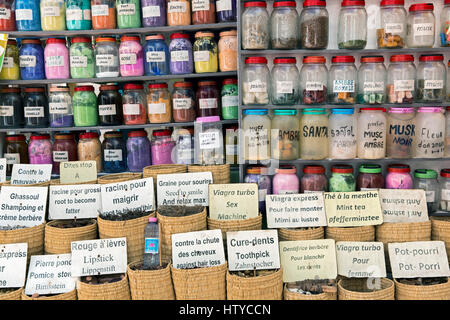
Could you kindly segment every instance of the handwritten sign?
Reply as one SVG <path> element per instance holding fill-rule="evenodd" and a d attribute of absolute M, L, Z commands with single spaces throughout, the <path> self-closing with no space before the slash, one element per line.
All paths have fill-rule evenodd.
<path fill-rule="evenodd" d="M 383 223 L 381 208 L 379 198 L 378 190 L 372 191 L 348 192 L 330 192 L 324 193 L 325 206 L 327 219 L 327 223 L 329 227 L 348 227 L 374 225 L 379 225 Z"/>
<path fill-rule="evenodd" d="M 308 227 L 326 226 L 326 218 L 325 214 L 323 193 L 307 193 L 304 194 L 267 195 L 266 200 L 267 223 L 269 228 L 285 228 Z"/>
<path fill-rule="evenodd" d="M 77 277 L 81 276 L 98 275 L 108 274 L 125 273 L 127 268 L 127 256 L 126 237 L 121 238 L 116 238 L 93 240 L 77 241 L 71 243 L 72 259 L 72 266 L 71 271 L 72 275 Z"/>
<path fill-rule="evenodd" d="M 25 281 L 27 261 L 27 251 L 28 243 L 16 243 L 14 244 L 0 244 L 0 288 L 16 288 L 23 287 Z"/>
<path fill-rule="evenodd" d="M 93 181 L 97 179 L 97 166 L 96 161 L 70 161 L 65 162 L 60 162 L 60 183 L 62 184 L 81 183 L 86 182 Z"/>
<path fill-rule="evenodd" d="M 58 255 L 43 255 L 31 256 L 30 265 L 29 267 L 27 281 L 25 289 L 25 294 L 30 295 L 37 293 L 40 295 L 65 293 L 75 289 L 75 280 L 71 275 L 71 254 L 62 254 Z"/>
<path fill-rule="evenodd" d="M 407 190 L 409 189 L 379 189 L 380 200 L 384 222 L 395 223 L 407 223 L 428 221 L 427 199 L 426 198 L 425 191 L 421 189 Z"/>
<path fill-rule="evenodd" d="M 258 217 L 258 187 L 256 183 L 243 183 L 241 184 L 209 184 L 209 210 L 210 218 L 218 220 L 241 220 Z"/>
<path fill-rule="evenodd" d="M 383 243 L 381 242 L 349 242 L 341 241 L 336 243 L 336 249 L 338 274 L 350 278 L 377 278 L 386 277 L 386 268 Z"/>
<path fill-rule="evenodd" d="M 184 269 L 206 267 L 218 266 L 225 263 L 225 259 L 223 243 L 221 229 L 202 231 L 174 234 L 172 236 L 172 257 L 174 269 Z"/>
<path fill-rule="evenodd" d="M 35 184 L 48 181 L 51 179 L 52 164 L 14 164 L 12 169 L 11 178 L 11 185 L 22 185 Z"/>
<path fill-rule="evenodd" d="M 388 243 L 389 256 L 392 272 L 394 278 L 405 278 L 428 277 L 446 277 L 450 276 L 449 266 L 447 256 L 445 245 L 444 241 L 420 241 L 416 242 L 394 243 Z"/>
<path fill-rule="evenodd" d="M 158 206 L 165 205 L 205 206 L 209 206 L 208 197 L 208 185 L 213 183 L 213 180 L 211 172 L 197 172 L 195 173 L 167 174 L 157 176 L 157 192 Z"/>
<path fill-rule="evenodd" d="M 0 158 L 0 183 L 2 183 L 6 181 L 6 167 L 7 163 L 6 162 L 6 158 Z"/>
<path fill-rule="evenodd" d="M 33 227 L 41 224 L 45 222 L 48 187 L 21 187 L 3 186 L 0 195 L 0 226 L 12 226 Z"/>
<path fill-rule="evenodd" d="M 101 189 L 100 185 L 92 184 L 85 185 L 52 185 L 49 189 L 49 220 L 58 219 L 71 219 L 96 218 L 101 210 Z"/>
<path fill-rule="evenodd" d="M 122 214 L 131 211 L 142 211 L 146 212 L 155 210 L 154 199 L 154 189 L 153 178 L 144 178 L 146 179 L 141 179 L 101 185 L 102 210 L 103 214 Z"/>
<path fill-rule="evenodd" d="M 311 279 L 315 279 L 319 280 L 324 279 L 335 279 L 337 276 L 337 269 L 335 243 L 334 239 L 325 239 L 323 240 L 291 241 L 282 241 L 279 243 L 280 247 L 280 258 L 283 271 L 283 282 L 290 282 L 301 281 Z"/>

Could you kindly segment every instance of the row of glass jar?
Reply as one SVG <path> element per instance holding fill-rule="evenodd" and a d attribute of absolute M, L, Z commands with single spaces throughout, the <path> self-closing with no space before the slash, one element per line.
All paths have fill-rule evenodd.
<path fill-rule="evenodd" d="M 270 47 L 274 49 L 294 49 L 300 47 L 306 49 L 326 49 L 328 45 L 329 17 L 326 7 L 326 1 L 320 0 L 304 0 L 303 7 L 300 17 L 296 11 L 296 1 L 275 1 L 270 18 L 266 9 L 267 5 L 265 1 L 253 1 L 244 3 L 244 10 L 242 16 L 242 49 L 266 49 Z M 435 40 L 435 24 L 434 7 L 432 3 L 414 4 L 410 6 L 408 16 L 404 6 L 404 0 L 381 0 L 380 5 L 380 13 L 379 26 L 376 31 L 378 48 L 396 49 L 405 47 L 414 48 L 433 47 Z M 368 19 L 364 0 L 342 0 L 339 15 L 337 37 L 338 49 L 365 49 L 367 42 L 367 29 Z M 445 7 L 441 14 L 441 46 L 448 46 L 450 42 L 450 1 L 445 0 Z"/>
<path fill-rule="evenodd" d="M 169 26 L 180 26 L 194 24 L 206 24 L 222 22 L 236 21 L 236 0 L 197 0 L 193 1 L 185 0 L 149 0 L 11 0 L 0 0 L 0 7 L 4 13 L 0 19 L 0 31 L 28 31 L 51 31 L 68 30 L 113 29 L 118 28 L 122 29 L 131 28 Z"/>
<path fill-rule="evenodd" d="M 332 64 L 329 71 L 325 65 L 326 59 L 322 56 L 308 56 L 303 58 L 303 63 L 300 72 L 296 65 L 297 61 L 296 57 L 278 57 L 273 60 L 274 65 L 270 72 L 267 63 L 267 57 L 246 57 L 242 79 L 243 105 L 256 104 L 262 105 L 270 103 L 277 105 L 308 104 L 323 104 L 327 102 L 335 104 L 372 104 L 395 103 L 401 104 L 417 102 L 441 102 L 447 99 L 446 91 L 450 83 L 446 78 L 450 76 L 443 61 L 444 57 L 441 53 L 431 55 L 421 55 L 416 69 L 413 55 L 394 55 L 390 57 L 390 66 L 386 69 L 383 56 L 361 56 L 361 64 L 358 71 L 355 65 L 355 58 L 351 56 L 334 56 L 331 60 Z"/>
<path fill-rule="evenodd" d="M 297 175 L 297 168 L 293 166 L 282 166 L 274 171 L 276 172 L 272 180 L 268 172 L 268 168 L 263 166 L 250 166 L 246 168 L 245 183 L 258 183 L 260 210 L 265 211 L 265 194 L 293 194 L 313 192 L 344 192 L 374 190 L 382 188 L 391 189 L 424 189 L 429 213 L 439 210 L 450 211 L 450 169 L 441 169 L 440 174 L 440 184 L 437 178 L 438 174 L 435 170 L 427 169 L 415 169 L 414 178 L 410 173 L 410 166 L 403 164 L 392 164 L 387 167 L 387 174 L 383 178 L 381 166 L 376 164 L 362 164 L 359 168 L 356 179 L 353 173 L 353 169 L 351 165 L 340 164 L 331 166 L 331 174 L 328 180 L 325 168 L 319 165 L 307 165 L 303 167 L 303 175 L 300 180 Z"/>
<path fill-rule="evenodd" d="M 304 159 L 308 160 L 337 159 L 352 159 L 356 158 L 365 159 L 398 158 L 435 158 L 450 157 L 450 111 L 444 117 L 443 108 L 437 107 L 420 107 L 415 115 L 414 108 L 390 108 L 386 117 L 384 108 L 361 108 L 358 116 L 354 115 L 354 109 L 332 109 L 329 116 L 326 109 L 318 108 L 302 109 L 300 120 L 297 114 L 297 110 L 289 109 L 276 109 L 271 120 L 266 109 L 246 109 L 243 113 L 241 138 L 243 142 L 240 148 L 245 161 L 261 161 L 270 159 L 287 160 Z"/>

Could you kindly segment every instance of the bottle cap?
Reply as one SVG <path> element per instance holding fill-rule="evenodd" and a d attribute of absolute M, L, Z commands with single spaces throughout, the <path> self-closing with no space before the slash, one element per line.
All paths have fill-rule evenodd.
<path fill-rule="evenodd" d="M 415 178 L 428 179 L 436 179 L 437 177 L 437 173 L 435 170 L 427 169 L 416 169 L 414 172 L 414 176 Z"/>
<path fill-rule="evenodd" d="M 382 171 L 382 169 L 380 165 L 374 164 L 362 164 L 359 168 L 359 172 L 363 173 L 380 174 Z"/>
<path fill-rule="evenodd" d="M 331 172 L 334 173 L 340 173 L 344 174 L 353 173 L 353 167 L 350 165 L 334 165 L 333 167 L 332 165 Z"/>
<path fill-rule="evenodd" d="M 408 173 L 410 172 L 410 168 L 409 165 L 397 164 L 391 164 L 393 165 L 389 165 L 387 169 L 388 172 L 397 173 Z"/>
<path fill-rule="evenodd" d="M 274 115 L 286 115 L 295 116 L 297 114 L 297 110 L 293 109 L 275 109 L 274 111 Z"/>
<path fill-rule="evenodd" d="M 323 174 L 325 173 L 325 169 L 323 166 L 319 165 L 308 165 L 303 168 L 303 173 L 306 174 Z"/>

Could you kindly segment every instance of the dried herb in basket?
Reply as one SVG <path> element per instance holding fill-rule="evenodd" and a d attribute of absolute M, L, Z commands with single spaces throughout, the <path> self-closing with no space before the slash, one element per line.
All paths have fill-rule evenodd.
<path fill-rule="evenodd" d="M 99 275 L 85 276 L 81 277 L 80 281 L 85 283 L 94 285 L 97 284 L 101 284 L 112 283 L 120 281 L 125 278 L 125 274 L 109 274 L 107 275 Z"/>
<path fill-rule="evenodd" d="M 151 212 L 139 210 L 128 210 L 123 213 L 119 214 L 109 214 L 99 213 L 99 217 L 102 219 L 112 221 L 124 221 L 134 219 L 136 219 L 150 214 Z"/>
<path fill-rule="evenodd" d="M 158 207 L 158 213 L 164 216 L 173 217 L 183 217 L 192 215 L 200 213 L 204 210 L 204 206 L 162 206 Z"/>
<path fill-rule="evenodd" d="M 337 289 L 335 280 L 330 279 L 328 280 L 309 280 L 299 281 L 292 283 L 288 283 L 287 288 L 289 291 L 301 294 L 312 295 L 320 294 L 325 293 L 333 293 L 337 292 Z"/>

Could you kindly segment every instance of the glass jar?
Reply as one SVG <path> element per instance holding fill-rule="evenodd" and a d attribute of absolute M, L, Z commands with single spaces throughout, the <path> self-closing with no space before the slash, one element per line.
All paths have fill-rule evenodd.
<path fill-rule="evenodd" d="M 33 88 L 29 87 L 24 89 L 23 105 L 24 109 L 24 121 L 26 127 L 48 127 L 48 103 L 44 88 L 43 87 Z"/>
<path fill-rule="evenodd" d="M 205 24 L 215 24 L 215 14 L 216 10 L 215 5 L 215 0 L 192 0 L 192 25 Z"/>
<path fill-rule="evenodd" d="M 14 40 L 8 40 L 7 43 L 6 50 L 4 54 L 3 60 L 3 64 L 2 68 L 0 72 L 0 80 L 20 80 L 19 63 L 20 63 L 19 58 L 19 50 L 17 46 L 17 42 Z"/>
<path fill-rule="evenodd" d="M 198 117 L 194 123 L 195 143 L 194 142 L 195 149 L 194 160 L 195 164 L 206 165 L 215 165 L 224 163 L 224 145 L 222 127 L 219 116 L 209 116 L 207 117 Z"/>
<path fill-rule="evenodd" d="M 328 97 L 329 103 L 342 104 L 354 104 L 356 100 L 357 84 L 357 70 L 355 64 L 354 65 L 355 60 L 353 56 L 334 56 L 332 59 L 332 64 L 329 73 L 329 88 L 331 88 Z"/>
<path fill-rule="evenodd" d="M 143 76 L 144 74 L 143 49 L 140 43 L 140 38 L 137 36 L 122 36 L 120 45 L 119 50 L 120 74 L 122 77 L 135 76 Z"/>
<path fill-rule="evenodd" d="M 296 1 L 277 1 L 273 3 L 273 10 L 270 19 L 270 32 L 271 44 L 273 49 L 295 49 L 297 48 L 300 36 L 298 21 L 299 17 L 296 8 Z"/>
<path fill-rule="evenodd" d="M 220 109 L 219 100 L 220 94 L 217 88 L 216 81 L 201 81 L 197 84 L 198 86 L 196 94 L 197 102 L 197 110 L 196 112 L 198 117 L 220 116 Z"/>
<path fill-rule="evenodd" d="M 388 166 L 387 170 L 387 174 L 385 178 L 385 185 L 386 189 L 413 189 L 413 180 L 410 174 L 410 169 L 409 165 L 397 164 L 393 164 Z"/>
<path fill-rule="evenodd" d="M 352 159 L 356 158 L 357 152 L 357 119 L 354 114 L 354 109 L 351 108 L 347 109 L 342 108 L 338 109 L 331 109 L 331 114 L 329 118 L 329 158 L 334 159 Z"/>
<path fill-rule="evenodd" d="M 297 116 L 297 110 L 285 109 L 275 109 L 271 124 L 271 155 L 273 159 L 282 160 L 296 160 L 299 156 L 300 126 Z"/>
<path fill-rule="evenodd" d="M 444 157 L 450 157 L 450 106 L 447 106 L 446 111 L 445 118 L 446 116 L 446 126 L 445 133 L 446 131 L 445 142 L 445 148 Z"/>
<path fill-rule="evenodd" d="M 365 9 L 365 0 L 342 0 L 339 16 L 338 35 L 338 45 L 339 49 L 364 49 L 367 43 L 367 13 Z"/>
<path fill-rule="evenodd" d="M 185 26 L 191 24 L 191 15 L 190 0 L 167 0 L 167 14 L 168 26 Z"/>
<path fill-rule="evenodd" d="M 128 133 L 128 139 L 126 144 L 127 150 L 127 159 L 128 169 L 132 172 L 142 172 L 144 167 L 151 165 L 151 159 L 150 142 L 147 136 L 147 132 L 144 130 L 138 130 L 136 131 L 132 131 Z"/>
<path fill-rule="evenodd" d="M 406 40 L 408 48 L 429 48 L 433 47 L 435 39 L 435 18 L 433 13 L 434 7 L 432 3 L 422 3 L 420 4 L 414 4 L 409 7 L 409 13 L 407 21 L 407 36 Z"/>
<path fill-rule="evenodd" d="M 41 31 L 40 4 L 40 0 L 15 0 L 15 8 L 16 8 L 15 12 L 16 26 L 18 31 Z"/>
<path fill-rule="evenodd" d="M 99 135 L 95 132 L 86 132 L 79 135 L 79 141 L 77 146 L 78 160 L 81 161 L 96 161 L 97 172 L 102 172 L 102 151 L 101 144 L 99 140 Z"/>
<path fill-rule="evenodd" d="M 385 187 L 385 183 L 384 178 L 382 174 L 382 169 L 380 165 L 374 164 L 362 164 L 359 168 L 359 173 L 357 177 L 356 188 L 357 191 L 376 190 Z"/>
<path fill-rule="evenodd" d="M 299 99 L 299 95 L 300 87 L 299 89 L 300 76 L 299 71 L 296 65 L 296 57 L 278 57 L 273 60 L 274 65 L 271 71 L 271 90 L 272 103 L 278 105 L 289 105 L 296 104 Z"/>
<path fill-rule="evenodd" d="M 417 79 L 416 102 L 440 102 L 445 101 L 446 95 L 446 87 L 447 69 L 443 62 L 443 54 L 434 54 L 432 55 L 421 55 L 419 59 L 419 65 L 417 69 Z"/>
<path fill-rule="evenodd" d="M 146 96 L 144 90 L 143 85 L 139 84 L 125 84 L 124 88 L 124 92 L 122 97 L 123 111 L 123 116 L 124 124 L 127 125 L 146 124 L 147 120 L 147 112 L 146 108 L 147 102 Z"/>
<path fill-rule="evenodd" d="M 66 8 L 64 0 L 41 0 L 40 4 L 41 22 L 41 26 L 43 31 L 55 31 L 66 30 Z"/>
<path fill-rule="evenodd" d="M 303 58 L 303 63 L 302 67 L 300 71 L 300 87 L 301 101 L 305 104 L 322 104 L 326 102 L 327 93 L 328 77 L 328 72 L 327 68 L 325 64 L 326 60 L 323 56 L 307 56 Z"/>
<path fill-rule="evenodd" d="M 0 0 L 0 31 L 15 31 L 16 27 L 15 14 L 15 10 L 14 1 L 10 0 Z"/>
<path fill-rule="evenodd" d="M 230 22 L 237 21 L 237 11 L 236 0 L 216 0 L 216 16 L 217 22 L 221 23 L 222 22 Z"/>
<path fill-rule="evenodd" d="M 329 192 L 351 192 L 356 191 L 356 180 L 353 174 L 353 167 L 350 165 L 333 165 L 331 168 L 331 176 L 329 180 Z"/>
<path fill-rule="evenodd" d="M 142 14 L 142 23 L 143 27 L 157 27 L 166 26 L 166 0 L 141 0 Z"/>
<path fill-rule="evenodd" d="M 265 198 L 267 194 L 272 194 L 272 185 L 270 177 L 268 174 L 268 168 L 263 166 L 250 166 L 246 168 L 246 175 L 244 179 L 244 183 L 256 183 L 258 186 L 258 194 L 259 212 L 263 215 L 265 214 L 266 210 L 265 202 Z"/>
<path fill-rule="evenodd" d="M 411 158 L 412 156 L 413 141 L 415 138 L 415 132 L 416 124 L 414 108 L 395 108 L 391 107 L 388 112 L 387 125 L 387 139 L 386 156 L 389 158 Z"/>
<path fill-rule="evenodd" d="M 173 85 L 174 90 L 172 94 L 173 118 L 174 122 L 191 122 L 195 120 L 196 116 L 196 100 L 195 93 L 192 88 L 192 83 L 188 82 L 175 82 Z"/>
<path fill-rule="evenodd" d="M 99 115 L 99 124 L 103 126 L 117 125 L 121 125 L 123 117 L 122 114 L 122 98 L 118 91 L 118 86 L 114 85 L 101 85 L 99 94 L 97 100 Z"/>
<path fill-rule="evenodd" d="M 7 87 L 0 90 L 0 127 L 18 128 L 22 127 L 24 123 L 23 110 L 23 103 L 22 99 L 20 95 L 20 89 L 18 88 Z"/>
<path fill-rule="evenodd" d="M 91 30 L 92 26 L 91 11 L 91 5 L 90 0 L 66 0 L 66 22 L 68 30 Z"/>
<path fill-rule="evenodd" d="M 449 46 L 450 46 L 450 0 L 445 0 L 444 3 L 444 7 L 441 13 L 440 18 L 440 35 L 441 45 L 442 47 Z"/>
<path fill-rule="evenodd" d="M 236 126 L 230 126 L 225 129 L 225 157 L 226 163 L 231 164 L 238 164 L 238 127 Z"/>
<path fill-rule="evenodd" d="M 141 28 L 141 15 L 140 0 L 116 0 L 117 16 L 117 24 L 119 29 L 134 28 Z"/>
<path fill-rule="evenodd" d="M 10 176 L 12 172 L 12 168 L 14 164 L 28 164 L 29 162 L 28 151 L 28 147 L 25 136 L 26 135 L 20 134 L 16 135 L 7 135 L 5 138 L 5 142 L 3 146 L 3 157 L 6 158 L 6 175 Z"/>
<path fill-rule="evenodd" d="M 320 165 L 308 165 L 303 168 L 304 175 L 301 179 L 301 193 L 322 192 L 326 192 L 328 189 L 328 182 L 327 178 L 325 174 L 325 168 Z"/>
<path fill-rule="evenodd" d="M 72 44 L 69 51 L 70 53 L 70 69 L 71 77 L 75 79 L 78 78 L 94 78 L 95 74 L 94 65 L 95 67 L 94 51 L 92 46 L 91 39 L 87 37 L 76 37 L 72 39 Z"/>
<path fill-rule="evenodd" d="M 73 114 L 72 99 L 69 92 L 69 88 L 65 87 L 50 87 L 49 92 L 49 115 L 50 127 L 72 127 L 74 122 Z"/>
<path fill-rule="evenodd" d="M 44 50 L 45 64 L 45 73 L 47 79 L 70 79 L 69 65 L 69 51 L 66 45 L 66 40 L 59 38 L 50 38 L 46 40 L 46 45 Z"/>
<path fill-rule="evenodd" d="M 237 55 L 237 30 L 230 30 L 228 31 L 224 31 L 219 33 L 220 39 L 218 43 L 219 55 L 219 68 L 221 72 L 233 71 L 237 71 L 237 60 L 238 62 Z M 226 0 L 218 0 L 221 1 L 228 1 Z"/>
<path fill-rule="evenodd" d="M 194 131 L 192 126 L 187 128 L 176 128 L 172 134 L 172 138 L 176 143 L 174 150 L 174 163 L 179 164 L 184 164 L 188 165 L 194 163 Z"/>
<path fill-rule="evenodd" d="M 417 112 L 416 121 L 416 130 L 417 134 L 414 140 L 413 154 L 415 158 L 441 158 L 444 156 L 445 136 L 445 117 L 442 108 L 438 107 L 420 107 Z"/>
<path fill-rule="evenodd" d="M 116 29 L 116 0 L 91 0 L 92 18 L 92 26 L 94 30 L 103 29 Z"/>
<path fill-rule="evenodd" d="M 437 173 L 435 170 L 427 169 L 416 169 L 414 172 L 414 189 L 422 189 L 425 191 L 427 206 L 428 214 L 430 214 L 438 209 L 439 184 L 437 178 Z"/>
<path fill-rule="evenodd" d="M 77 143 L 73 134 L 71 133 L 56 133 L 54 136 L 54 142 L 52 148 L 52 154 L 53 164 L 52 173 L 59 175 L 60 171 L 60 163 L 70 161 L 78 161 L 77 147 Z"/>
<path fill-rule="evenodd" d="M 416 68 L 414 64 L 414 55 L 393 55 L 390 59 L 390 64 L 388 68 L 388 72 L 387 85 L 386 89 L 389 103 L 412 103 L 415 95 L 415 90 Z"/>
<path fill-rule="evenodd" d="M 243 85 L 242 89 L 243 97 L 243 104 L 247 105 L 250 104 L 257 104 L 264 105 L 269 103 L 270 91 L 270 74 L 269 70 L 267 66 L 267 59 L 264 57 L 247 57 L 245 60 L 245 64 L 244 68 L 242 72 L 243 74 L 242 78 Z"/>
<path fill-rule="evenodd" d="M 377 31 L 377 44 L 379 49 L 396 49 L 403 48 L 405 45 L 407 29 L 407 14 L 404 5 L 404 0 L 382 0 L 380 3 L 380 27 Z"/>
<path fill-rule="evenodd" d="M 218 49 L 217 44 L 214 39 L 214 34 L 211 32 L 204 32 L 199 31 L 195 35 L 196 40 L 193 46 L 194 60 L 195 72 L 197 73 L 218 72 Z"/>
<path fill-rule="evenodd" d="M 95 73 L 97 78 L 110 77 L 119 77 L 119 47 L 115 39 L 111 37 L 101 37 L 96 39 L 95 54 Z"/>
<path fill-rule="evenodd" d="M 189 35 L 180 33 L 174 33 L 169 36 L 171 41 L 169 46 L 169 50 L 171 55 L 170 62 L 170 74 L 186 74 L 193 73 L 194 69 L 192 46 L 191 42 L 189 40 Z"/>
<path fill-rule="evenodd" d="M 40 39 L 23 39 L 21 47 L 19 51 L 19 56 L 20 76 L 22 80 L 41 80 L 45 79 L 44 56 L 44 50 L 41 43 Z"/>
<path fill-rule="evenodd" d="M 50 135 L 46 134 L 42 134 L 38 135 L 30 135 L 30 142 L 28 146 L 29 162 L 31 164 L 52 164 L 52 145 L 50 139 Z"/>
<path fill-rule="evenodd" d="M 300 137 L 300 158 L 306 160 L 320 160 L 328 157 L 328 116 L 326 110 L 321 108 L 311 108 L 307 109 L 303 109 L 302 116 L 300 119 L 300 128 L 301 132 Z"/>
<path fill-rule="evenodd" d="M 98 113 L 97 98 L 95 94 L 93 86 L 79 86 L 74 89 L 73 101 L 72 99 L 73 106 L 74 124 L 77 127 L 98 126 Z"/>
<path fill-rule="evenodd" d="M 440 173 L 441 178 L 440 181 L 439 186 L 440 190 L 439 197 L 439 209 L 448 212 L 450 212 L 450 169 L 442 169 Z"/>
<path fill-rule="evenodd" d="M 268 115 L 268 109 L 245 109 L 243 113 L 242 125 L 241 150 L 240 154 L 242 154 L 245 161 L 258 161 L 270 159 L 270 145 L 271 121 Z"/>
<path fill-rule="evenodd" d="M 268 49 L 270 37 L 269 30 L 269 15 L 266 9 L 267 5 L 265 1 L 253 1 L 244 3 L 244 10 L 241 19 L 241 24 L 242 28 L 241 31 L 242 49 Z"/>
<path fill-rule="evenodd" d="M 151 147 L 152 165 L 173 164 L 173 150 L 175 146 L 175 141 L 171 137 L 171 130 L 154 130 L 152 134 Z"/>
<path fill-rule="evenodd" d="M 303 9 L 300 16 L 300 44 L 303 49 L 326 49 L 328 45 L 328 39 L 329 17 L 326 7 L 326 1 L 322 0 L 305 0 L 303 3 Z"/>
<path fill-rule="evenodd" d="M 121 132 L 113 131 L 104 133 L 104 139 L 102 144 L 103 162 L 103 168 L 104 172 L 109 173 L 114 173 L 125 172 L 127 169 L 127 152 L 126 145 Z"/>
<path fill-rule="evenodd" d="M 362 104 L 381 104 L 385 103 L 386 97 L 386 83 L 387 71 L 384 62 L 384 56 L 365 56 L 361 58 L 361 65 L 358 71 L 358 102 Z"/>
<path fill-rule="evenodd" d="M 280 168 L 275 169 L 276 174 L 274 175 L 273 182 L 272 187 L 273 185 L 273 194 L 299 194 L 299 179 L 296 174 L 297 170 L 295 166 L 290 166 L 286 165 L 284 166 L 280 166 Z"/>
<path fill-rule="evenodd" d="M 169 75 L 169 63 L 170 59 L 169 50 L 164 38 L 165 37 L 161 34 L 146 36 L 146 43 L 144 47 L 144 51 L 146 57 L 144 65 L 145 69 L 145 75 Z"/>
<path fill-rule="evenodd" d="M 234 120 L 238 119 L 238 106 L 239 102 L 238 93 L 238 82 L 236 78 L 229 78 L 223 80 L 221 93 L 222 117 L 225 120 Z"/>
<path fill-rule="evenodd" d="M 381 159 L 385 157 L 386 151 L 386 133 L 387 121 L 384 108 L 361 108 L 357 126 L 358 130 L 358 158 L 365 159 Z"/>
<path fill-rule="evenodd" d="M 154 83 L 148 85 L 149 91 L 147 96 L 148 108 L 148 118 L 150 123 L 170 123 L 172 118 L 172 113 L 171 100 L 170 95 L 168 89 L 168 85 L 165 83 Z"/>

